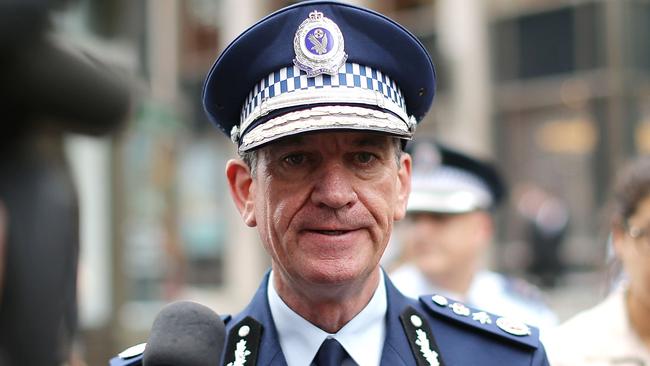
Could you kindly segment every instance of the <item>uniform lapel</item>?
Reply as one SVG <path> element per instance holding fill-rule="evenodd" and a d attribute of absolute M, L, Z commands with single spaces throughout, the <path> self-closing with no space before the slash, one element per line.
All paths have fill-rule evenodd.
<path fill-rule="evenodd" d="M 229 322 L 228 327 L 228 332 L 233 331 L 233 327 L 248 316 L 254 319 L 263 326 L 260 344 L 258 353 L 257 366 L 286 366 L 286 361 L 282 353 L 278 338 L 277 331 L 274 323 L 272 317 L 268 303 L 267 289 L 269 274 L 268 272 L 265 277 L 252 300 L 246 308 Z"/>
<path fill-rule="evenodd" d="M 387 312 L 386 317 L 387 321 L 386 332 L 386 337 L 381 359 L 381 366 L 386 366 L 401 365 L 407 366 L 417 365 L 412 352 L 409 343 L 399 319 L 401 313 L 409 306 L 414 306 L 415 301 L 410 300 L 399 292 L 394 286 L 386 273 L 384 274 L 387 297 Z"/>

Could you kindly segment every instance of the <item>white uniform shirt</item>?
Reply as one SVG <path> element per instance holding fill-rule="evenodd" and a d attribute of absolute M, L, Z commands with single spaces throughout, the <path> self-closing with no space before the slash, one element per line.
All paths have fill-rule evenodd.
<path fill-rule="evenodd" d="M 551 365 L 558 366 L 631 366 L 650 365 L 650 351 L 642 342 L 631 327 L 625 305 L 624 298 L 625 290 L 617 290 L 601 303 L 592 308 L 578 314 L 552 331 L 543 339 Z"/>
<path fill-rule="evenodd" d="M 385 318 L 387 310 L 387 302 L 383 271 L 380 271 L 380 279 L 378 287 L 367 306 L 335 334 L 330 334 L 315 326 L 290 309 L 278 295 L 273 285 L 273 272 L 271 272 L 268 283 L 267 294 L 271 312 L 278 334 L 281 348 L 287 362 L 288 366 L 303 366 L 310 365 L 323 341 L 327 338 L 335 338 L 345 349 L 358 366 L 379 366 L 384 343 L 386 330 Z"/>
<path fill-rule="evenodd" d="M 424 295 L 437 294 L 466 303 L 466 304 L 494 314 L 518 319 L 528 324 L 544 329 L 551 328 L 557 324 L 557 317 L 544 303 L 536 299 L 532 293 L 530 297 L 525 296 L 525 291 L 536 292 L 537 288 L 520 280 L 514 280 L 497 273 L 489 271 L 480 271 L 475 276 L 466 295 L 457 294 L 434 286 L 414 264 L 405 264 L 390 273 L 390 277 L 395 286 L 405 295 L 414 298 Z"/>

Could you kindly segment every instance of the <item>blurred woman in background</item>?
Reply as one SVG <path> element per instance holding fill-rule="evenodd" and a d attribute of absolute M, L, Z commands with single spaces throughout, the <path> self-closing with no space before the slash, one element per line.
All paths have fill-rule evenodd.
<path fill-rule="evenodd" d="M 604 301 L 592 308 L 578 314 L 560 326 L 549 336 L 545 342 L 551 364 L 559 366 L 602 365 L 650 365 L 650 158 L 646 157 L 635 161 L 623 170 L 618 178 L 613 197 L 613 213 L 611 229 L 611 236 L 614 251 L 623 271 L 623 280 Z"/>

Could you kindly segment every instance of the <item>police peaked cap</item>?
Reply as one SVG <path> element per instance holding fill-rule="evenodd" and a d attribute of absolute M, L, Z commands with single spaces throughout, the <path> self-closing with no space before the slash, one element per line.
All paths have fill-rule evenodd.
<path fill-rule="evenodd" d="M 204 85 L 203 104 L 210 120 L 237 143 L 240 151 L 250 150 L 281 137 L 303 132 L 330 129 L 366 130 L 384 132 L 409 140 L 417 124 L 425 115 L 431 106 L 435 91 L 435 70 L 427 51 L 414 35 L 392 20 L 374 11 L 336 1 L 306 1 L 284 8 L 266 17 L 242 33 L 223 52 L 211 68 Z"/>
<path fill-rule="evenodd" d="M 490 162 L 476 158 L 460 151 L 430 140 L 424 140 L 410 141 L 406 149 L 413 157 L 413 170 L 412 189 L 406 211 L 413 212 L 462 213 L 478 209 L 492 209 L 498 206 L 505 198 L 507 194 L 507 187 L 501 175 L 495 166 Z"/>

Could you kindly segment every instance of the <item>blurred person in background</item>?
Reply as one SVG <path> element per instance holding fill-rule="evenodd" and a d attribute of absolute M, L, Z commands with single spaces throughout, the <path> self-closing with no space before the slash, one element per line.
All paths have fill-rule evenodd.
<path fill-rule="evenodd" d="M 534 281 L 544 288 L 554 288 L 564 272 L 565 267 L 560 254 L 569 226 L 569 212 L 567 206 L 561 199 L 532 183 L 522 184 L 517 190 L 517 211 L 525 221 L 524 227 L 526 242 L 530 251 L 529 260 L 526 266 L 526 270 Z"/>
<path fill-rule="evenodd" d="M 79 253 L 78 205 L 76 193 L 64 153 L 64 134 L 79 133 L 97 136 L 114 130 L 128 110 L 129 96 L 126 88 L 112 72 L 80 52 L 73 51 L 52 38 L 49 16 L 51 11 L 60 9 L 66 1 L 23 1 L 17 0 L 0 3 L 0 110 L 2 121 L 0 125 L 0 203 L 4 208 L 0 224 L 0 242 L 3 248 L 0 266 L 2 282 L 0 289 L 0 365 L 40 366 L 59 365 L 70 361 L 69 352 L 75 334 L 77 318 L 76 293 L 77 264 Z"/>
<path fill-rule="evenodd" d="M 414 163 L 412 189 L 407 208 L 407 219 L 400 231 L 403 235 L 402 242 L 402 255 L 404 262 L 389 275 L 400 291 L 409 296 L 415 297 L 425 293 L 433 293 L 466 303 L 496 314 L 512 317 L 542 328 L 556 325 L 556 315 L 544 304 L 540 290 L 521 279 L 511 278 L 485 268 L 485 257 L 490 248 L 494 235 L 493 212 L 504 199 L 507 190 L 501 176 L 493 165 L 429 140 L 413 141 L 407 149 L 412 154 Z"/>
<path fill-rule="evenodd" d="M 544 337 L 553 366 L 614 365 L 650 365 L 650 157 L 643 157 L 632 162 L 621 171 L 617 179 L 612 198 L 611 242 L 625 278 L 601 303 L 576 315 Z"/>

